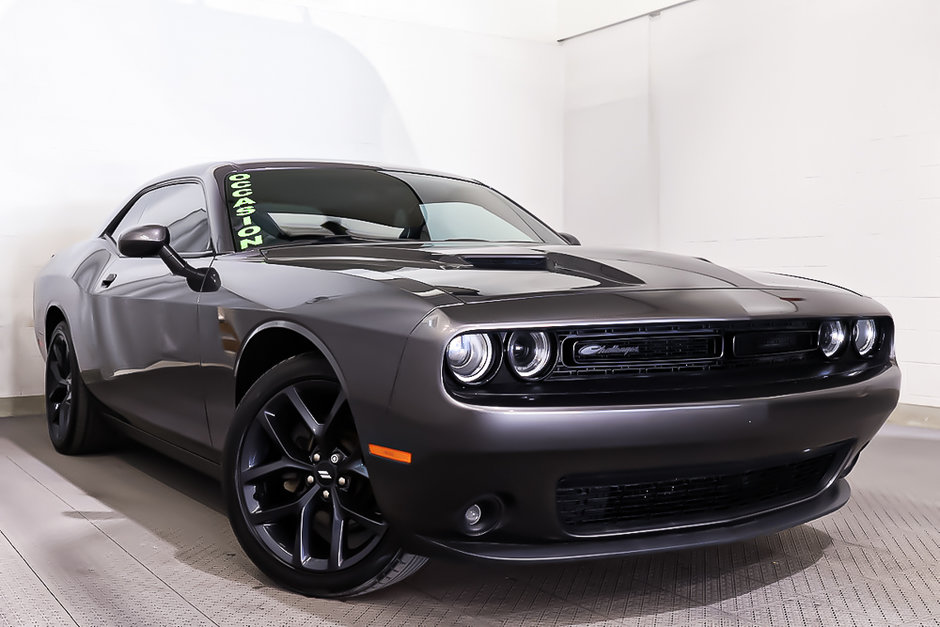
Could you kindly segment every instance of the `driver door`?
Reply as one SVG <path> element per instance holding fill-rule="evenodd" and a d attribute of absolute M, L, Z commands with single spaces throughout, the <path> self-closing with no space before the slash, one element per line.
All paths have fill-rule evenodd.
<path fill-rule="evenodd" d="M 137 225 L 158 224 L 169 228 L 171 246 L 194 267 L 208 267 L 213 260 L 205 198 L 201 184 L 194 182 L 178 182 L 150 189 L 137 199 L 114 229 L 108 244 L 112 255 L 93 291 L 94 322 L 101 340 L 101 378 L 93 390 L 104 403 L 133 425 L 161 438 L 197 451 L 210 444 L 205 411 L 197 311 L 198 293 L 189 288 L 184 278 L 173 275 L 160 258 L 134 258 L 120 256 L 116 243 L 123 232 Z"/>

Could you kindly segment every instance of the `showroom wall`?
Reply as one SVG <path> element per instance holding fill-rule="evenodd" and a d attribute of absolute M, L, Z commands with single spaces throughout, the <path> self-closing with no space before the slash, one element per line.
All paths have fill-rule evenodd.
<path fill-rule="evenodd" d="M 933 242 L 940 226 L 940 78 L 932 60 L 940 58 L 940 5 L 930 0 L 760 0 L 697 0 L 681 4 L 648 0 L 458 0 L 171 0 L 0 0 L 0 179 L 5 193 L 0 245 L 0 397 L 41 392 L 41 362 L 34 342 L 30 307 L 32 277 L 53 252 L 93 232 L 136 184 L 179 165 L 215 159 L 270 156 L 325 157 L 389 161 L 471 174 L 504 190 L 546 220 L 596 244 L 651 248 L 701 255 L 732 266 L 805 274 L 853 287 L 881 299 L 897 317 L 906 402 L 940 405 L 940 256 Z M 660 13 L 577 35 L 660 7 Z"/>
<path fill-rule="evenodd" d="M 31 304 L 32 278 L 53 252 L 92 234 L 137 185 L 176 167 L 217 159 L 276 156 L 375 160 L 447 170 L 473 176 L 502 189 L 549 222 L 561 224 L 563 63 L 555 35 L 557 6 L 542 0 L 453 0 L 447 3 L 416 0 L 394 6 L 374 0 L 7 0 L 0 3 L 0 173 L 4 193 L 0 241 L 0 397 L 41 393 L 41 359 L 33 337 Z"/>
<path fill-rule="evenodd" d="M 578 236 L 584 243 L 656 249 L 658 233 L 658 182 L 655 138 L 652 133 L 652 110 L 649 94 L 649 21 L 641 18 L 564 42 L 565 77 L 564 152 L 564 228 Z"/>
<path fill-rule="evenodd" d="M 844 0 L 819 3 L 811 0 L 700 0 L 564 42 L 566 68 L 592 67 L 592 79 L 567 77 L 565 104 L 565 226 L 592 242 L 656 248 L 704 257 L 732 267 L 759 268 L 814 277 L 850 287 L 877 298 L 891 309 L 898 327 L 897 351 L 904 373 L 902 402 L 940 406 L 940 125 L 940 37 L 940 4 L 929 0 Z M 606 164 L 591 172 L 606 156 L 628 166 L 617 169 Z M 646 190 L 638 181 L 649 173 L 654 190 Z M 629 49 L 638 56 L 623 59 Z"/>
<path fill-rule="evenodd" d="M 557 36 L 560 41 L 592 31 L 607 27 L 621 22 L 693 0 L 587 0 L 558 0 L 558 23 Z"/>

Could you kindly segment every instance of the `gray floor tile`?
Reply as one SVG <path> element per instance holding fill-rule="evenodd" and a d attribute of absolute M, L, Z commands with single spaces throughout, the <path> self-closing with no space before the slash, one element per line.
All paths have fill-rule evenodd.
<path fill-rule="evenodd" d="M 777 534 L 728 545 L 652 555 L 560 565 L 495 566 L 437 560 L 402 585 L 350 601 L 311 600 L 276 588 L 245 558 L 228 525 L 217 483 L 154 453 L 134 447 L 109 455 L 69 458 L 54 454 L 39 417 L 0 419 L 0 476 L 4 477 L 0 519 L 0 625 L 485 625 L 786 625 L 940 625 L 940 463 L 940 439 L 912 440 L 908 434 L 877 438 L 868 448 L 851 478 L 854 493 L 850 504 L 835 514 Z"/>

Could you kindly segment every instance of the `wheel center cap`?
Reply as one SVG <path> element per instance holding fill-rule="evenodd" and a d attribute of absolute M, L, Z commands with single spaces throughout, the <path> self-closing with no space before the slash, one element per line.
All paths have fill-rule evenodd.
<path fill-rule="evenodd" d="M 316 466 L 316 471 L 318 483 L 323 486 L 332 486 L 336 479 L 338 474 L 336 467 L 332 464 L 328 462 L 324 462 Z"/>

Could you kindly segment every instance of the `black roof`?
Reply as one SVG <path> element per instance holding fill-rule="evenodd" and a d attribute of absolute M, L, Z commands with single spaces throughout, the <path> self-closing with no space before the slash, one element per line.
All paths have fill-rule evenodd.
<path fill-rule="evenodd" d="M 176 178 L 195 177 L 206 179 L 212 179 L 216 170 L 222 167 L 234 167 L 239 169 L 278 168 L 328 167 L 333 166 L 374 170 L 384 170 L 441 176 L 449 178 L 478 182 L 473 179 L 445 172 L 413 167 L 373 162 L 365 162 L 338 160 L 260 159 L 239 160 L 211 162 L 184 167 L 158 177 L 147 183 L 148 186 L 162 181 Z"/>

